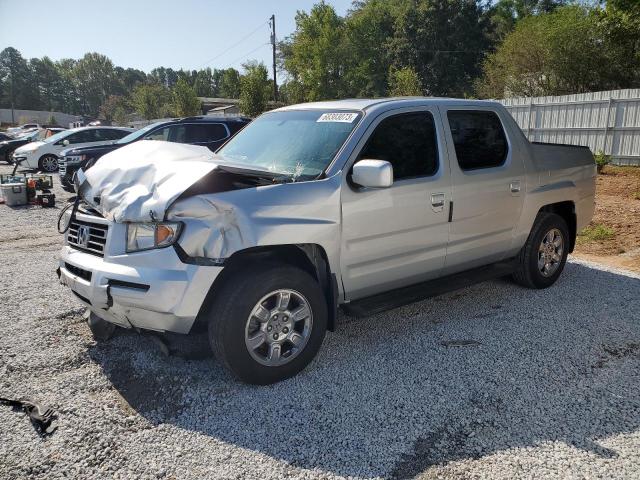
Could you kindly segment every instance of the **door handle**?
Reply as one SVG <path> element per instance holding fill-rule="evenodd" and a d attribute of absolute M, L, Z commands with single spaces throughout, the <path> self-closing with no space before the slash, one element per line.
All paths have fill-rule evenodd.
<path fill-rule="evenodd" d="M 443 193 L 434 193 L 432 194 L 431 195 L 431 205 L 434 212 L 438 212 L 442 211 L 445 203 L 445 194 Z"/>
<path fill-rule="evenodd" d="M 521 185 L 519 180 L 515 180 L 517 181 L 512 181 L 510 184 L 510 189 L 511 193 L 519 193 L 521 189 Z"/>

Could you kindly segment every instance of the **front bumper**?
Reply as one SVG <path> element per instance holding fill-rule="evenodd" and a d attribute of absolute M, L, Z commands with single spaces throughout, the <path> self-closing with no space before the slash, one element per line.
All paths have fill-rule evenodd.
<path fill-rule="evenodd" d="M 190 331 L 208 292 L 223 267 L 183 264 L 172 247 L 129 254 L 102 257 L 81 251 L 66 245 L 61 249 L 59 272 L 60 283 L 69 287 L 79 300 L 86 305 L 99 317 L 123 327 L 186 333 Z"/>

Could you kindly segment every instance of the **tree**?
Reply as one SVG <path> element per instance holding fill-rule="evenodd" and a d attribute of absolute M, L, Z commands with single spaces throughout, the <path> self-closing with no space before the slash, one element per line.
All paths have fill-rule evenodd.
<path fill-rule="evenodd" d="M 558 95 L 630 87 L 637 84 L 640 61 L 636 45 L 640 47 L 640 34 L 635 30 L 636 42 L 626 43 L 634 34 L 633 28 L 623 34 L 623 39 L 616 39 L 599 10 L 592 10 L 577 6 L 567 6 L 556 9 L 553 13 L 531 16 L 520 21 L 495 52 L 488 56 L 484 64 L 484 76 L 477 84 L 477 94 L 486 97 Z"/>
<path fill-rule="evenodd" d="M 486 34 L 487 22 L 481 3 L 467 0 L 422 0 L 399 9 L 395 24 L 395 37 L 388 43 L 396 67 L 412 67 L 419 76 L 425 95 L 463 97 L 472 91 L 474 79 L 481 73 L 482 58 L 490 43 Z"/>
<path fill-rule="evenodd" d="M 39 106 L 39 92 L 36 85 L 34 85 L 32 73 L 27 62 L 15 48 L 11 47 L 6 47 L 0 54 L 0 79 L 3 85 L 3 96 L 0 100 L 0 104 L 5 108 L 9 107 L 13 104 L 15 109 L 32 109 Z"/>
<path fill-rule="evenodd" d="M 156 119 L 162 117 L 167 113 L 169 101 L 169 93 L 167 89 L 160 85 L 156 84 L 140 84 L 134 90 L 132 96 L 132 102 L 136 111 L 144 118 L 148 120 Z"/>
<path fill-rule="evenodd" d="M 124 96 L 118 95 L 110 95 L 103 103 L 100 107 L 99 112 L 99 119 L 104 120 L 108 124 L 113 122 L 117 114 L 122 115 L 121 111 L 127 112 L 128 108 L 128 103 Z"/>
<path fill-rule="evenodd" d="M 410 67 L 405 67 L 401 69 L 392 68 L 389 73 L 389 96 L 418 96 L 422 95 L 422 89 L 419 77 L 415 71 Z"/>
<path fill-rule="evenodd" d="M 279 100 L 288 105 L 301 103 L 304 102 L 304 90 L 303 86 L 298 80 L 290 79 L 281 84 L 279 88 Z"/>
<path fill-rule="evenodd" d="M 239 98 L 240 94 L 240 74 L 235 68 L 229 68 L 222 71 L 220 83 L 219 88 L 219 93 L 222 98 L 226 98 L 235 99 Z"/>
<path fill-rule="evenodd" d="M 198 71 L 196 75 L 193 87 L 194 87 L 195 92 L 198 97 L 210 97 L 214 96 L 213 91 L 213 75 L 211 69 L 207 68 Z"/>
<path fill-rule="evenodd" d="M 267 100 L 269 97 L 269 90 L 270 84 L 268 78 L 268 71 L 263 63 L 251 62 L 243 65 L 246 73 L 241 77 L 240 108 L 241 112 L 251 117 L 257 116 L 266 110 Z"/>
<path fill-rule="evenodd" d="M 182 117 L 192 116 L 201 114 L 201 103 L 195 91 L 184 79 L 179 79 L 172 91 L 174 112 L 177 116 Z"/>
<path fill-rule="evenodd" d="M 313 6 L 309 14 L 299 11 L 296 15 L 296 31 L 279 46 L 281 53 L 283 66 L 292 76 L 295 80 L 301 83 L 305 92 L 306 100 L 319 100 L 345 97 L 348 91 L 347 84 L 344 77 L 347 63 L 346 34 L 344 19 L 338 16 L 333 7 L 321 2 Z"/>
<path fill-rule="evenodd" d="M 96 53 L 86 53 L 84 57 L 77 62 L 72 73 L 74 82 L 80 95 L 83 100 L 84 113 L 91 116 L 97 116 L 100 106 L 108 96 L 116 90 L 117 84 L 114 67 L 110 59 L 103 55 Z"/>

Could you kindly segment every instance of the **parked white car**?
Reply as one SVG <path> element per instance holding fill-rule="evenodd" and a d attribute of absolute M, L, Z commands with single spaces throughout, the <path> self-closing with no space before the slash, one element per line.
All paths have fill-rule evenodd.
<path fill-rule="evenodd" d="M 43 140 L 32 142 L 16 149 L 13 155 L 13 163 L 19 162 L 22 168 L 38 169 L 47 172 L 55 172 L 58 168 L 59 153 L 71 145 L 75 147 L 98 145 L 111 143 L 131 133 L 134 129 L 127 128 L 99 126 L 101 127 L 84 127 L 62 131 Z"/>

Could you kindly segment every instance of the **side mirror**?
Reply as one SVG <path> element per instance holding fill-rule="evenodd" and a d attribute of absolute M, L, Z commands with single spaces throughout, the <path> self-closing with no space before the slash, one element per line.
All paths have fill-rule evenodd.
<path fill-rule="evenodd" d="M 64 141 L 63 139 L 62 145 L 67 146 L 71 143 L 68 141 L 70 140 L 66 139 Z"/>
<path fill-rule="evenodd" d="M 393 183 L 393 168 L 390 162 L 383 160 L 363 159 L 354 164 L 352 172 L 352 181 L 358 185 L 370 188 L 381 188 L 390 187 Z"/>

